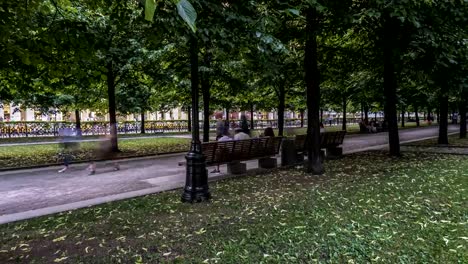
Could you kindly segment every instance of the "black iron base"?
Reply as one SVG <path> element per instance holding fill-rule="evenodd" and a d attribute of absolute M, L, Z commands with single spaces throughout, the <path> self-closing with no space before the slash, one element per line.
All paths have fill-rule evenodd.
<path fill-rule="evenodd" d="M 183 193 L 181 198 L 183 202 L 188 202 L 190 203 L 208 201 L 211 197 L 208 185 L 208 173 L 205 162 L 205 157 L 200 153 L 190 151 L 186 156 L 186 185 Z"/>

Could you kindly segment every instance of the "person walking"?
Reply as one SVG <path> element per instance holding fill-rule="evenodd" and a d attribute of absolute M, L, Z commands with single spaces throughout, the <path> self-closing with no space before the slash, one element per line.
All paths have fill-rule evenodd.
<path fill-rule="evenodd" d="M 118 162 L 115 160 L 117 156 L 115 152 L 112 151 L 111 139 L 111 135 L 107 135 L 99 142 L 99 146 L 96 150 L 95 155 L 98 160 L 111 160 L 113 164 L 114 170 L 116 171 L 120 170 L 120 166 Z M 94 175 L 96 172 L 96 165 L 95 161 L 91 161 L 91 162 L 87 169 L 88 170 L 90 175 Z"/>
<path fill-rule="evenodd" d="M 73 157 L 72 153 L 75 148 L 76 144 L 77 143 L 72 141 L 74 141 L 74 134 L 71 128 L 63 128 L 59 129 L 59 136 L 61 141 L 60 146 L 60 151 L 59 156 L 61 157 L 63 164 L 63 168 L 57 172 L 62 173 L 69 169 L 69 165 L 71 160 Z"/>

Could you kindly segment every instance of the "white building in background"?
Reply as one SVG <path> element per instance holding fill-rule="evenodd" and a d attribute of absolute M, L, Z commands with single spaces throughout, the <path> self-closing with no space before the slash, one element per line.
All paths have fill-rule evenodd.
<path fill-rule="evenodd" d="M 46 121 L 68 121 L 72 122 L 76 121 L 75 113 L 71 112 L 63 113 L 54 108 L 50 108 L 48 113 L 44 114 L 31 108 L 24 108 L 19 105 L 16 105 L 12 103 L 3 103 L 3 106 L 0 101 L 0 122 L 7 121 Z M 179 108 L 175 108 L 165 112 L 145 112 L 145 120 L 188 120 L 188 113 Z M 80 112 L 80 120 L 84 122 L 89 121 L 109 121 L 108 114 L 100 115 L 90 110 L 84 110 Z M 272 120 L 277 119 L 278 115 L 277 112 L 266 112 L 254 111 L 254 120 L 267 119 Z M 240 119 L 241 115 L 246 115 L 250 121 L 250 111 L 239 112 L 237 111 L 231 111 L 229 120 Z M 141 114 L 130 114 L 125 117 L 125 121 L 141 121 Z M 288 111 L 285 111 L 285 119 L 300 118 L 300 114 Z M 216 111 L 211 117 L 211 119 L 216 119 L 216 116 L 222 115 L 222 119 L 226 119 L 226 113 L 223 111 Z M 203 114 L 201 110 L 199 114 L 199 119 L 203 121 Z M 119 120 L 123 120 L 120 116 Z"/>
<path fill-rule="evenodd" d="M 55 114 L 44 114 L 40 112 L 30 108 L 20 108 L 22 107 L 13 103 L 4 103 L 0 105 L 0 121 L 9 121 L 13 122 L 24 121 L 63 121 L 63 114 L 58 111 L 54 111 L 54 109 L 49 109 Z"/>

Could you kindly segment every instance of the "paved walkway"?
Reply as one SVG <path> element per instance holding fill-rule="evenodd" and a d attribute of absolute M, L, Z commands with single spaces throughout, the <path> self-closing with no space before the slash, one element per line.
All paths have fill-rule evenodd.
<path fill-rule="evenodd" d="M 185 182 L 185 167 L 178 167 L 178 162 L 184 160 L 184 155 L 177 154 L 164 156 L 125 160 L 121 161 L 121 171 L 112 171 L 112 165 L 103 163 L 97 163 L 97 173 L 91 176 L 86 173 L 86 164 L 72 166 L 69 171 L 62 174 L 56 173 L 60 167 L 52 167 L 37 169 L 4 172 L 0 172 L 0 224 L 98 204 L 183 187 Z M 370 149 L 385 148 L 388 141 L 386 132 L 377 134 L 353 135 L 346 137 L 343 146 L 345 154 Z M 401 142 L 413 141 L 436 136 L 438 132 L 438 127 L 429 127 L 427 128 L 400 130 Z M 226 177 L 226 166 L 221 166 L 221 174 L 214 175 L 210 174 L 210 180 Z M 251 161 L 247 163 L 247 169 L 255 169 L 257 165 L 256 161 Z M 449 126 L 449 133 L 458 131 L 458 126 Z"/>

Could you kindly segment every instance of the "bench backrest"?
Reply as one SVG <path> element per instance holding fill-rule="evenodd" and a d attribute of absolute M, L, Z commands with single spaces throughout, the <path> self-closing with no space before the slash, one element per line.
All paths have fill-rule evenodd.
<path fill-rule="evenodd" d="M 238 140 L 215 142 L 202 143 L 202 152 L 206 159 L 206 163 L 209 164 L 225 163 L 233 161 L 240 161 L 264 157 L 272 156 L 278 153 L 282 141 L 282 137 L 264 137 L 260 138 L 255 138 L 244 140 Z"/>
<path fill-rule="evenodd" d="M 322 148 L 331 147 L 335 147 L 339 145 L 343 144 L 344 139 L 346 132 L 347 131 L 338 131 L 334 132 L 326 132 L 321 134 L 323 137 L 321 141 L 321 146 Z"/>
<path fill-rule="evenodd" d="M 326 132 L 320 133 L 320 148 L 335 147 L 342 144 L 343 144 L 344 138 L 346 134 L 346 131 L 338 131 L 334 132 Z M 302 134 L 304 135 L 296 135 L 295 140 L 296 151 L 303 151 L 306 149 L 307 139 L 307 134 Z"/>
<path fill-rule="evenodd" d="M 301 152 L 305 150 L 306 142 L 307 138 L 307 134 L 303 134 L 299 135 L 296 135 L 294 140 L 296 149 L 297 151 Z"/>

